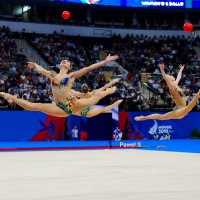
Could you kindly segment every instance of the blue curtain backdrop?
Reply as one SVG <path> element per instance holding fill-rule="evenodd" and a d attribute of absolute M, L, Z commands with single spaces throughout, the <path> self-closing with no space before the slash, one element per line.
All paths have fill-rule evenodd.
<path fill-rule="evenodd" d="M 88 139 L 89 141 L 104 140 L 111 140 L 112 138 L 112 114 L 110 113 L 104 113 L 92 118 L 88 118 L 87 128 L 88 130 Z"/>

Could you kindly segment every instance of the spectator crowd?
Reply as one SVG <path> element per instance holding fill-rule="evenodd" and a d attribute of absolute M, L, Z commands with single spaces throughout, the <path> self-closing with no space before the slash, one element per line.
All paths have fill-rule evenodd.
<path fill-rule="evenodd" d="M 118 89 L 115 94 L 104 99 L 99 103 L 104 104 L 109 104 L 120 98 L 124 98 L 124 102 L 119 109 L 125 111 L 129 110 L 148 111 L 153 111 L 157 104 L 158 99 L 161 98 L 171 107 L 171 100 L 166 85 L 162 79 L 159 69 L 159 63 L 164 61 L 166 68 L 166 73 L 176 76 L 179 69 L 178 64 L 185 64 L 181 86 L 188 102 L 198 90 L 200 85 L 199 75 L 200 71 L 199 59 L 194 47 L 199 45 L 199 37 L 193 38 L 179 37 L 168 37 L 164 36 L 156 37 L 150 37 L 142 35 L 128 35 L 124 38 L 121 38 L 120 35 L 115 35 L 111 38 L 88 38 L 79 36 L 75 37 L 66 36 L 55 32 L 54 34 L 46 35 L 38 34 L 34 33 L 28 34 L 23 33 L 21 36 L 29 42 L 36 51 L 48 62 L 50 66 L 54 66 L 52 70 L 59 70 L 59 64 L 61 60 L 68 59 L 72 64 L 72 70 L 78 70 L 104 59 L 108 53 L 119 55 L 118 63 L 112 62 L 108 65 L 104 67 L 89 73 L 78 80 L 74 85 L 74 90 L 80 90 L 82 84 L 87 83 L 91 90 L 99 88 L 114 78 L 120 77 L 121 81 L 117 85 Z M 27 68 L 27 59 L 23 52 L 23 49 L 18 49 L 15 40 L 15 34 L 5 27 L 1 27 L 0 30 L 0 90 L 14 95 L 17 97 L 33 102 L 41 102 L 45 103 L 53 101 L 50 81 L 46 78 L 38 74 Z M 143 84 L 145 82 L 154 95 L 149 97 L 143 93 Z M 142 74 L 150 74 L 147 80 L 142 82 Z M 120 70 L 119 66 L 123 66 L 124 70 Z M 15 110 L 15 104 L 11 107 Z"/>

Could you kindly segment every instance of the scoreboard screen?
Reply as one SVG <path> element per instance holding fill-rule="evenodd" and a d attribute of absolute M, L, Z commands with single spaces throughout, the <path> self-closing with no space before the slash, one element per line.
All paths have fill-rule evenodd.
<path fill-rule="evenodd" d="M 200 8 L 200 0 L 51 0 L 49 1 L 58 2 L 63 2 L 89 4 L 97 5 L 114 6 L 132 7 L 153 8 Z"/>

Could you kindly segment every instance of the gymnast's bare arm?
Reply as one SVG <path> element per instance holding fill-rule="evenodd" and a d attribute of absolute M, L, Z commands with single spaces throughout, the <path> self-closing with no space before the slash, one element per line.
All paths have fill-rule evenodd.
<path fill-rule="evenodd" d="M 166 75 L 164 70 L 165 68 L 165 67 L 164 63 L 160 63 L 159 65 L 162 76 L 166 81 L 167 79 L 167 75 Z"/>
<path fill-rule="evenodd" d="M 121 78 L 118 78 L 114 79 L 102 87 L 98 89 L 94 90 L 94 92 L 103 91 L 110 87 L 121 80 Z"/>
<path fill-rule="evenodd" d="M 33 69 L 33 68 L 36 69 L 37 72 L 40 73 L 45 76 L 49 78 L 51 78 L 51 72 L 45 69 L 39 65 L 33 62 L 27 62 L 28 64 L 28 68 Z"/>
<path fill-rule="evenodd" d="M 73 72 L 69 75 L 72 77 L 72 76 L 76 79 L 84 75 L 89 72 L 98 68 L 106 64 L 111 61 L 115 61 L 118 57 L 119 56 L 110 56 L 110 53 L 106 58 L 106 59 L 100 62 L 94 64 L 88 67 L 86 67 L 82 69 L 75 72 Z"/>
<path fill-rule="evenodd" d="M 81 98 L 82 100 L 83 93 L 73 90 L 71 90 L 73 94 L 77 97 Z"/>
<path fill-rule="evenodd" d="M 165 67 L 164 63 L 160 63 L 160 65 L 159 65 L 162 76 L 166 82 L 170 90 L 171 89 L 173 88 L 173 86 L 171 82 L 168 77 L 169 75 L 166 74 L 164 70 L 165 68 Z"/>
<path fill-rule="evenodd" d="M 180 81 L 182 76 L 182 72 L 184 68 L 184 65 L 181 65 L 180 63 L 179 67 L 180 69 L 177 77 L 175 83 L 176 81 L 177 86 Z"/>

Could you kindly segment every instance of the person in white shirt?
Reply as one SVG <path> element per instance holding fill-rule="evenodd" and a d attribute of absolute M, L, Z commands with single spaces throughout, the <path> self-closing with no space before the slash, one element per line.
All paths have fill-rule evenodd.
<path fill-rule="evenodd" d="M 165 133 L 163 133 L 159 140 L 166 140 Z"/>
<path fill-rule="evenodd" d="M 165 140 L 170 140 L 170 136 L 171 137 L 169 133 L 167 132 L 165 135 Z"/>
<path fill-rule="evenodd" d="M 78 140 L 78 132 L 79 132 L 76 126 L 75 125 L 71 132 L 72 136 L 72 139 L 73 141 Z"/>
<path fill-rule="evenodd" d="M 120 141 L 122 138 L 122 132 L 119 128 L 118 126 L 117 126 L 113 133 L 113 137 L 115 141 Z"/>
<path fill-rule="evenodd" d="M 158 133 L 154 133 L 153 135 L 153 139 L 158 140 L 159 140 L 159 136 Z"/>

